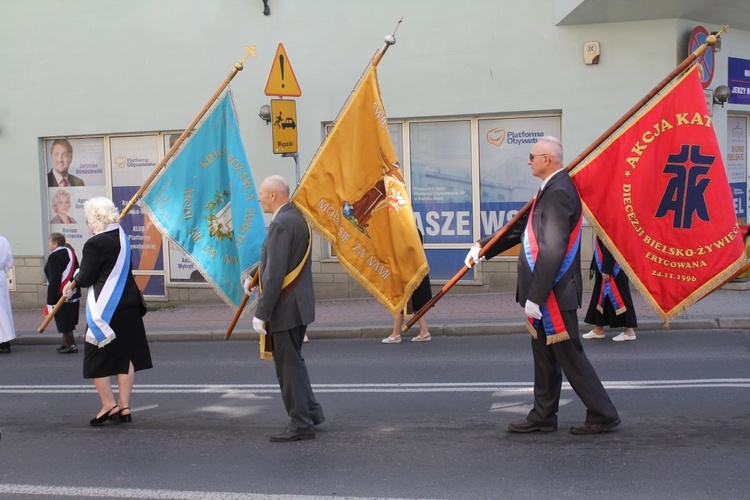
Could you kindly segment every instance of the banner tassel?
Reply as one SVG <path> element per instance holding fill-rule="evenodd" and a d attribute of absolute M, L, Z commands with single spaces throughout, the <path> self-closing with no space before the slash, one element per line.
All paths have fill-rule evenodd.
<path fill-rule="evenodd" d="M 271 334 L 270 332 L 265 335 L 260 335 L 260 359 L 267 360 L 273 360 L 273 349 L 272 340 L 270 336 Z"/>

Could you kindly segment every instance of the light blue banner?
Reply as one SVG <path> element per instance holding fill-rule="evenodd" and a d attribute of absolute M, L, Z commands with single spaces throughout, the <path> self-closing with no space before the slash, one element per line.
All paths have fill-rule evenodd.
<path fill-rule="evenodd" d="M 244 295 L 241 279 L 260 259 L 261 247 L 265 237 L 265 224 L 256 189 L 239 132 L 230 94 L 226 94 L 159 178 L 152 185 L 142 200 L 152 219 L 159 229 L 184 250 L 194 261 L 201 272 L 226 302 L 238 307 Z"/>

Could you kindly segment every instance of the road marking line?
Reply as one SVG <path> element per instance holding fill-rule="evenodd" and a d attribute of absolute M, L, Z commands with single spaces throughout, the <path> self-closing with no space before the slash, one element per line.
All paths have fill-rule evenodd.
<path fill-rule="evenodd" d="M 360 497 L 268 494 L 224 492 L 220 491 L 186 491 L 161 489 L 125 488 L 81 487 L 13 484 L 0 484 L 0 494 L 16 494 L 59 497 L 65 496 L 72 497 L 128 498 L 147 499 L 211 500 L 316 500 L 361 500 L 365 498 L 375 500 L 405 500 L 407 499 Z"/>
<path fill-rule="evenodd" d="M 427 393 L 450 392 L 499 392 L 518 393 L 528 392 L 532 387 L 532 382 L 467 382 L 465 383 L 406 383 L 358 384 L 312 384 L 314 392 L 325 393 Z M 277 394 L 279 389 L 277 384 L 144 384 L 134 386 L 133 393 L 163 393 L 174 394 L 185 393 L 258 394 Z M 733 379 L 646 380 L 642 381 L 615 381 L 603 382 L 604 387 L 609 390 L 640 390 L 702 388 L 750 388 L 750 379 L 737 378 Z M 0 385 L 0 394 L 61 394 L 92 393 L 96 392 L 92 385 Z M 561 387 L 565 390 L 571 390 L 570 386 L 567 382 Z"/>

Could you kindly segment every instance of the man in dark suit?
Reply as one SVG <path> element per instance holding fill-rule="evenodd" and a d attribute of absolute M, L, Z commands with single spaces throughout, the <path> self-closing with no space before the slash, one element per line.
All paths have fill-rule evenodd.
<path fill-rule="evenodd" d="M 315 320 L 315 309 L 310 256 L 310 228 L 298 209 L 290 203 L 290 190 L 287 181 L 281 176 L 275 175 L 267 178 L 261 183 L 258 196 L 263 212 L 274 215 L 262 248 L 260 267 L 259 294 L 253 325 L 255 331 L 262 335 L 272 334 L 274 364 L 284 403 L 290 420 L 283 432 L 269 436 L 272 442 L 285 442 L 315 439 L 314 427 L 325 420 L 322 410 L 312 391 L 307 369 L 301 350 L 307 326 Z M 289 283 L 284 286 L 286 276 Z"/>
<path fill-rule="evenodd" d="M 524 243 L 518 258 L 518 275 L 516 299 L 525 309 L 532 338 L 531 342 L 534 361 L 534 405 L 524 421 L 507 425 L 510 431 L 520 433 L 535 432 L 551 432 L 557 430 L 557 418 L 563 373 L 587 409 L 585 423 L 570 428 L 572 434 L 595 434 L 612 429 L 620 424 L 619 416 L 599 378 L 584 352 L 579 338 L 577 308 L 581 306 L 582 288 L 580 249 L 582 206 L 576 187 L 562 165 L 562 144 L 556 138 L 547 136 L 536 141 L 529 158 L 532 174 L 544 181 L 527 217 L 518 223 L 526 226 L 522 232 L 515 227 L 501 244 L 489 249 L 482 257 L 490 258 L 515 243 Z M 490 241 L 489 237 L 475 244 L 467 256 L 466 263 L 470 268 L 479 258 L 479 249 Z"/>
<path fill-rule="evenodd" d="M 75 187 L 84 186 L 84 181 L 80 178 L 68 173 L 73 155 L 73 148 L 69 141 L 65 139 L 56 139 L 51 145 L 52 168 L 48 173 L 48 187 L 65 187 L 70 186 Z"/>

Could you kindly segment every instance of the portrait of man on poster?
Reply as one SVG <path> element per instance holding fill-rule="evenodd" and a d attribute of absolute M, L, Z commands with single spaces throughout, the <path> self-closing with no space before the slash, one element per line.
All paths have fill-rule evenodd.
<path fill-rule="evenodd" d="M 52 162 L 52 167 L 48 173 L 48 187 L 76 187 L 85 185 L 82 179 L 69 173 L 69 169 L 73 158 L 73 148 L 70 142 L 65 139 L 57 139 L 52 142 L 50 151 Z"/>

